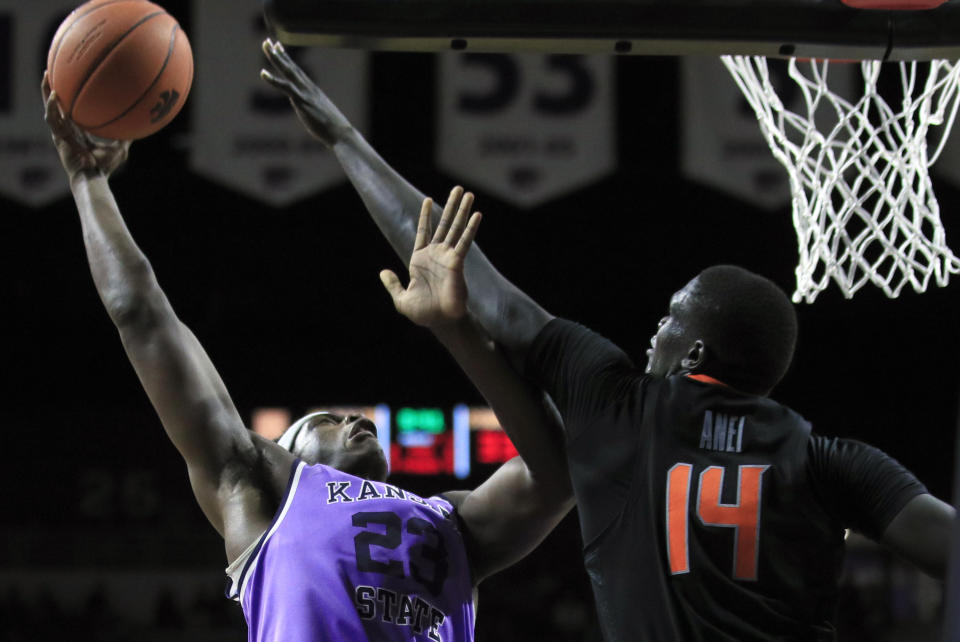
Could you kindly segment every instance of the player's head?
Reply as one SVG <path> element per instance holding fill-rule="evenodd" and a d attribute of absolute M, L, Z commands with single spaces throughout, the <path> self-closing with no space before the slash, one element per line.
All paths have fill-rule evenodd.
<path fill-rule="evenodd" d="M 756 394 L 767 394 L 783 377 L 792 359 L 797 335 L 797 322 L 795 310 L 787 295 L 772 281 L 739 267 L 728 265 L 718 265 L 706 269 L 672 296 L 668 315 L 662 319 L 648 354 L 647 372 L 661 376 L 687 371 L 709 375 L 739 390 Z"/>
<path fill-rule="evenodd" d="M 343 415 L 327 412 L 313 412 L 299 419 L 288 428 L 276 442 L 308 464 L 325 464 L 337 469 L 363 478 L 381 481 L 387 478 L 387 465 L 385 457 L 377 437 L 377 429 L 374 423 L 358 414 Z"/>

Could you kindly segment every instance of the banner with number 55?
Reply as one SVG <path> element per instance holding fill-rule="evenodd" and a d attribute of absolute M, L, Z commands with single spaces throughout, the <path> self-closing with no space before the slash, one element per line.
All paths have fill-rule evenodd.
<path fill-rule="evenodd" d="M 484 190 L 520 207 L 531 208 L 602 178 L 615 170 L 613 91 L 613 57 L 607 56 L 449 53 L 440 55 L 437 165 L 472 188 Z"/>

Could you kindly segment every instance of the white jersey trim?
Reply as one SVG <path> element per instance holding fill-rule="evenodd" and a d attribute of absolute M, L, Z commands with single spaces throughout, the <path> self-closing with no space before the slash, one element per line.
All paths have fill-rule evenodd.
<path fill-rule="evenodd" d="M 236 560 L 227 567 L 225 571 L 229 581 L 227 592 L 227 597 L 235 601 L 239 600 L 239 594 L 238 589 L 244 570 L 251 555 L 257 550 L 266 531 L 265 531 L 258 536 Z"/>
<path fill-rule="evenodd" d="M 275 518 L 270 528 L 247 548 L 237 559 L 226 568 L 226 573 L 230 581 L 230 587 L 227 593 L 229 598 L 242 603 L 247 585 L 246 579 L 251 575 L 257 563 L 264 544 L 268 541 L 280 526 L 291 505 L 297 491 L 301 475 L 306 465 L 304 461 L 298 461 L 296 468 L 293 473 L 283 506 Z"/>

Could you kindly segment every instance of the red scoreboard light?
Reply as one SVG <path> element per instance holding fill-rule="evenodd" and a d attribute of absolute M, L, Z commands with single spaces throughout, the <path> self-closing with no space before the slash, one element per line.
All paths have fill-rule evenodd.
<path fill-rule="evenodd" d="M 477 447 L 476 456 L 477 462 L 483 464 L 498 464 L 508 461 L 519 454 L 510 440 L 504 432 L 500 431 L 483 431 L 477 433 L 476 440 Z"/>
<path fill-rule="evenodd" d="M 493 411 L 488 408 L 470 408 L 470 429 L 475 433 L 475 459 L 478 464 L 502 464 L 519 454 L 509 438 L 500 426 Z"/>
<path fill-rule="evenodd" d="M 392 473 L 423 475 L 453 475 L 453 442 L 450 434 L 436 435 L 429 445 L 419 446 L 406 446 L 396 443 L 391 444 L 390 468 Z"/>

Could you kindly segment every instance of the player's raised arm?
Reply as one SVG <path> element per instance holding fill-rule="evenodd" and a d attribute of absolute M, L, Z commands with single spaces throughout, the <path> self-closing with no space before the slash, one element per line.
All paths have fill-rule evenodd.
<path fill-rule="evenodd" d="M 265 458 L 262 445 L 247 431 L 220 377 L 193 333 L 179 320 L 156 279 L 152 267 L 128 231 L 107 181 L 111 173 L 126 159 L 129 143 L 96 142 L 63 117 L 45 74 L 42 89 L 46 109 L 45 116 L 62 163 L 68 175 L 81 222 L 84 243 L 93 280 L 104 307 L 117 328 L 127 354 L 168 435 L 186 461 L 194 493 L 207 518 L 226 540 L 229 549 L 244 545 L 268 525 L 273 510 L 264 510 L 262 515 L 245 510 L 252 503 L 244 482 Z M 290 455 L 278 447 L 267 446 L 266 460 L 274 462 Z M 226 511 L 256 517 L 252 522 L 242 519 L 226 519 Z M 276 480 L 281 493 L 289 467 L 278 474 Z M 282 461 L 273 467 L 282 471 Z"/>
<path fill-rule="evenodd" d="M 480 222 L 480 213 L 469 216 L 469 207 L 458 209 L 459 199 L 449 201 L 436 231 L 431 233 L 430 214 L 433 202 L 425 198 L 421 211 L 409 270 L 410 282 L 405 289 L 392 271 L 384 270 L 380 276 L 399 311 L 415 323 L 430 328 L 456 359 L 486 399 L 521 455 L 507 463 L 476 490 L 446 494 L 456 503 L 477 547 L 470 552 L 475 582 L 523 557 L 550 532 L 574 504 L 562 444 L 559 421 L 550 410 L 542 394 L 517 375 L 505 357 L 480 330 L 467 313 L 467 285 L 463 276 L 464 261 Z"/>
<path fill-rule="evenodd" d="M 296 113 L 308 131 L 332 149 L 380 230 L 403 261 L 409 261 L 414 245 L 418 216 L 424 195 L 385 162 L 322 91 L 288 55 L 280 44 L 268 40 L 263 43 L 263 49 L 272 69 L 261 71 L 262 78 L 288 96 Z M 487 332 L 520 363 L 529 345 L 543 326 L 552 318 L 550 314 L 501 275 L 475 246 L 467 255 L 465 263 L 466 280 L 470 287 L 469 308 Z M 455 209 L 463 202 L 469 211 L 473 196 L 463 194 L 462 188 L 455 188 L 449 201 Z M 440 217 L 439 207 L 432 211 L 434 221 Z"/>

